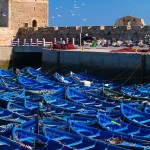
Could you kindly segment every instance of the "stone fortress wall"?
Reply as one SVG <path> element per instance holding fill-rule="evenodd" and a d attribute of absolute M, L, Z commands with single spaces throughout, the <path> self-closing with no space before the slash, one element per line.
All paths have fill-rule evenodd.
<path fill-rule="evenodd" d="M 144 27 L 138 26 L 134 26 L 129 28 L 128 26 L 117 26 L 119 27 L 113 26 L 82 26 L 82 37 L 84 37 L 88 32 L 88 36 L 99 38 L 104 38 L 108 40 L 108 39 L 112 41 L 115 40 L 119 40 L 123 41 L 127 40 L 131 40 L 135 42 L 139 42 L 139 40 L 150 40 L 148 35 L 150 35 L 150 26 L 142 26 Z M 33 40 L 37 38 L 41 41 L 44 37 L 46 41 L 50 41 L 53 42 L 55 37 L 58 40 L 60 40 L 60 38 L 64 39 L 69 38 L 71 42 L 72 37 L 73 38 L 75 38 L 76 44 L 79 44 L 81 28 L 80 26 L 73 26 L 71 27 L 40 27 L 36 30 L 33 29 L 35 28 L 19 28 L 16 38 L 25 39 L 23 38 L 28 39 L 32 38 Z M 147 39 L 146 37 L 147 35 Z"/>
<path fill-rule="evenodd" d="M 34 39 L 39 38 L 37 39 L 42 40 L 42 38 L 45 38 L 46 41 L 50 41 L 53 42 L 55 37 L 58 40 L 60 40 L 60 38 L 64 39 L 69 38 L 71 42 L 72 37 L 73 38 L 75 38 L 75 43 L 78 44 L 79 44 L 80 40 L 80 34 L 82 30 L 82 37 L 83 37 L 87 34 L 91 37 L 101 38 L 102 39 L 103 38 L 111 41 L 115 40 L 119 40 L 123 41 L 127 40 L 131 40 L 135 42 L 139 42 L 139 40 L 147 40 L 150 41 L 149 36 L 146 35 L 148 35 L 150 35 L 150 26 L 146 26 L 144 20 L 142 19 L 131 16 L 126 16 L 116 20 L 116 23 L 112 26 L 74 26 L 56 27 L 58 26 L 52 27 L 38 27 L 35 31 L 35 28 L 34 27 L 30 28 L 19 28 L 16 38 L 24 39 L 30 39 L 30 38 Z M 145 39 L 146 36 L 148 37 Z"/>
<path fill-rule="evenodd" d="M 138 41 L 143 39 L 147 36 L 146 40 L 150 40 L 149 38 L 150 32 L 150 26 L 146 26 L 143 19 L 138 18 L 131 16 L 126 16 L 122 18 L 117 19 L 115 25 L 113 26 L 76 26 L 56 27 L 58 26 L 52 27 L 48 27 L 48 0 L 0 0 L 0 46 L 10 46 L 11 40 L 12 39 L 17 39 L 19 38 L 21 40 L 25 39 L 29 40 L 31 37 L 33 40 L 37 38 L 41 41 L 44 37 L 46 41 L 50 41 L 53 42 L 55 37 L 57 40 L 69 38 L 70 40 L 75 37 L 76 44 L 78 44 L 80 39 L 80 35 L 81 29 L 82 27 L 82 37 L 83 37 L 87 34 L 92 37 L 109 39 L 110 40 L 129 40 Z"/>

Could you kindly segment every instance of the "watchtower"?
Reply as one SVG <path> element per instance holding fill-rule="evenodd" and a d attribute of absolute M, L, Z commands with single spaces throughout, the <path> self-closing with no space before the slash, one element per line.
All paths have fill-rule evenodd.
<path fill-rule="evenodd" d="M 8 27 L 12 30 L 17 30 L 21 27 L 39 27 L 48 26 L 48 0 L 0 0 L 0 27 Z"/>

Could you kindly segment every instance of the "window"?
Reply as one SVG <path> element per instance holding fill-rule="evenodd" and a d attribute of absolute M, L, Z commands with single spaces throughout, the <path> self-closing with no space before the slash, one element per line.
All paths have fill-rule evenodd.
<path fill-rule="evenodd" d="M 37 22 L 38 21 L 34 20 L 32 22 L 32 27 L 37 27 Z"/>
<path fill-rule="evenodd" d="M 24 27 L 28 27 L 28 23 L 24 23 Z"/>

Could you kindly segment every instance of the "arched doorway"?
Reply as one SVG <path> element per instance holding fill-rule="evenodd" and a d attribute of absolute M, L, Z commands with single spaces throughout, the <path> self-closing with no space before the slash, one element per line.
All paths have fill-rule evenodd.
<path fill-rule="evenodd" d="M 37 27 L 37 22 L 38 21 L 34 20 L 32 22 L 32 27 Z"/>

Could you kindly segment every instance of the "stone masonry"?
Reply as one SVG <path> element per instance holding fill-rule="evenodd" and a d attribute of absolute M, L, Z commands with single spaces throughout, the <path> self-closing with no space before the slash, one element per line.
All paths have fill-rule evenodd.
<path fill-rule="evenodd" d="M 146 40 L 150 40 L 150 39 L 145 39 L 146 35 L 150 35 L 150 26 L 143 26 L 145 27 L 138 26 L 134 26 L 129 29 L 128 26 L 120 26 L 116 27 L 112 26 L 85 26 L 83 27 L 82 28 L 82 37 L 84 37 L 87 32 L 89 36 L 99 38 L 104 38 L 108 40 L 108 39 L 112 41 L 115 40 L 123 40 L 121 41 L 129 40 L 133 40 L 134 42 L 138 42 L 143 39 Z M 36 37 L 37 38 L 41 41 L 43 37 L 47 41 L 53 42 L 55 37 L 59 41 L 61 37 L 64 41 L 67 38 L 69 38 L 70 43 L 71 41 L 72 40 L 70 39 L 75 38 L 75 44 L 79 44 L 80 38 L 80 28 L 82 27 L 77 26 L 73 26 L 71 27 L 39 27 L 35 32 L 34 28 L 20 28 L 18 31 L 17 38 L 20 38 L 18 39 L 23 40 L 24 38 L 29 40 L 31 38 L 35 41 Z"/>
<path fill-rule="evenodd" d="M 16 39 L 17 41 L 18 37 L 22 42 L 23 44 L 23 39 L 25 38 L 29 41 L 31 37 L 35 42 L 36 38 L 37 38 L 41 41 L 44 37 L 46 41 L 53 42 L 55 37 L 57 40 L 69 38 L 70 43 L 72 38 L 75 38 L 75 44 L 79 44 L 80 38 L 81 27 L 79 26 L 61 27 L 48 27 L 48 0 L 0 0 L 0 46 L 10 46 L 10 43 L 11 39 Z M 103 38 L 108 39 L 112 41 L 115 39 L 116 40 L 129 40 L 138 41 L 145 38 L 146 37 L 148 37 L 149 39 L 145 39 L 150 41 L 150 30 L 150 26 L 146 26 L 143 19 L 138 18 L 130 16 L 125 16 L 125 17 L 118 19 L 117 20 L 115 25 L 113 26 L 83 26 L 82 29 L 82 37 L 83 37 L 88 33 L 89 36 L 99 38 Z"/>
<path fill-rule="evenodd" d="M 38 27 L 43 27 L 48 26 L 48 0 L 0 0 L 0 46 L 10 46 L 10 40 L 16 38 L 16 34 L 18 33 L 18 29 L 21 27 L 27 28 L 32 27 L 33 27 L 35 31 Z"/>

